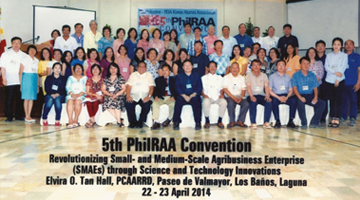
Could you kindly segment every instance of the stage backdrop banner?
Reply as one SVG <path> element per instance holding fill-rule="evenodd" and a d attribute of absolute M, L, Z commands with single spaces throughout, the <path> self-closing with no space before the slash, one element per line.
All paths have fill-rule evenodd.
<path fill-rule="evenodd" d="M 214 26 L 216 31 L 217 21 L 217 9 L 183 9 L 145 8 L 138 8 L 138 29 L 139 35 L 141 30 L 148 29 L 151 35 L 154 29 L 159 28 L 161 31 L 163 33 L 172 29 L 176 29 L 178 33 L 178 36 L 184 32 L 184 24 L 188 22 L 192 24 L 192 28 L 200 27 L 202 31 L 201 35 L 204 36 L 208 35 L 207 30 L 210 25 Z"/>

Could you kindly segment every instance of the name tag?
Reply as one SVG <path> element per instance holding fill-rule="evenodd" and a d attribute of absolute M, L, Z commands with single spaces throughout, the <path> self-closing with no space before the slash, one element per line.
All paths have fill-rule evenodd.
<path fill-rule="evenodd" d="M 144 84 L 141 82 L 137 82 L 136 85 L 138 86 L 142 86 Z"/>
<path fill-rule="evenodd" d="M 244 48 L 244 44 L 240 44 L 240 47 L 243 48 Z"/>
<path fill-rule="evenodd" d="M 32 68 L 32 72 L 36 73 L 37 71 L 37 69 L 36 68 Z"/>
<path fill-rule="evenodd" d="M 190 84 L 186 84 L 186 88 L 189 89 L 193 88 L 192 87 L 192 85 Z"/>
<path fill-rule="evenodd" d="M 58 91 L 56 90 L 58 90 L 58 86 L 56 85 L 52 85 L 52 90 Z"/>
<path fill-rule="evenodd" d="M 286 89 L 285 86 L 280 86 L 280 90 L 285 90 Z"/>
<path fill-rule="evenodd" d="M 347 69 L 349 69 L 349 63 L 347 66 Z"/>
<path fill-rule="evenodd" d="M 286 69 L 287 72 L 291 71 L 291 69 L 292 68 L 288 67 Z"/>
<path fill-rule="evenodd" d="M 198 68 L 198 63 L 194 63 L 193 66 L 193 68 Z"/>
<path fill-rule="evenodd" d="M 270 69 L 266 69 L 266 74 L 270 74 Z"/>
<path fill-rule="evenodd" d="M 337 65 L 333 65 L 332 67 L 335 71 L 338 67 Z"/>
<path fill-rule="evenodd" d="M 211 48 L 214 48 L 214 45 L 212 43 Z"/>
<path fill-rule="evenodd" d="M 82 90 L 83 89 L 81 83 L 74 83 L 73 85 L 73 89 L 75 94 L 79 94 Z"/>
<path fill-rule="evenodd" d="M 234 90 L 238 90 L 238 86 L 235 84 L 234 83 L 233 88 Z"/>
<path fill-rule="evenodd" d="M 102 95 L 102 93 L 103 92 L 99 91 L 95 93 L 98 95 Z"/>
<path fill-rule="evenodd" d="M 9 62 L 14 65 L 15 63 L 16 65 L 16 61 L 12 60 Z"/>
<path fill-rule="evenodd" d="M 114 86 L 110 86 L 112 87 L 109 87 L 109 91 L 111 92 L 115 91 L 115 90 Z"/>
<path fill-rule="evenodd" d="M 128 69 L 127 68 L 123 68 L 123 72 L 128 72 Z"/>
<path fill-rule="evenodd" d="M 64 47 L 63 45 L 64 49 L 68 49 L 68 45 L 64 45 Z"/>
<path fill-rule="evenodd" d="M 308 86 L 302 86 L 302 90 L 306 91 L 310 89 L 309 88 Z"/>
<path fill-rule="evenodd" d="M 256 86 L 255 89 L 255 91 L 260 91 L 261 90 L 260 86 Z"/>
<path fill-rule="evenodd" d="M 168 86 L 164 89 L 167 91 L 169 91 L 169 86 Z"/>

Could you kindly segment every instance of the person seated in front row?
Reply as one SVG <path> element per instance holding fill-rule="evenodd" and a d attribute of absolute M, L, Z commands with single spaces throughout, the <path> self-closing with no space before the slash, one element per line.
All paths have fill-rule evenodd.
<path fill-rule="evenodd" d="M 149 72 L 147 72 L 146 64 L 143 61 L 138 63 L 137 71 L 131 74 L 126 84 L 127 85 L 126 90 L 126 101 L 125 106 L 127 111 L 128 119 L 130 124 L 129 127 L 132 128 L 142 128 L 145 121 L 146 123 L 147 116 L 150 110 L 151 104 L 151 99 L 154 89 L 154 80 L 152 74 Z M 136 120 L 135 105 L 141 105 L 141 111 L 139 120 Z"/>
<path fill-rule="evenodd" d="M 211 61 L 208 68 L 209 72 L 207 75 L 201 77 L 203 88 L 202 94 L 203 98 L 203 104 L 202 104 L 204 112 L 206 122 L 205 123 L 204 128 L 210 128 L 210 118 L 209 120 L 210 110 L 211 104 L 215 104 L 219 105 L 219 116 L 217 124 L 218 127 L 222 129 L 224 128 L 224 126 L 222 122 L 222 119 L 225 113 L 227 104 L 226 100 L 224 98 L 224 92 L 221 84 L 220 83 L 224 80 L 221 76 L 216 74 L 217 66 L 216 62 Z"/>
<path fill-rule="evenodd" d="M 67 80 L 66 87 L 67 94 L 66 98 L 67 106 L 67 112 L 69 120 L 68 127 L 69 128 L 73 128 L 78 126 L 78 119 L 81 112 L 82 106 L 82 102 L 85 98 L 86 90 L 85 84 L 87 80 L 87 77 L 82 75 L 84 73 L 84 69 L 82 65 L 80 64 L 75 64 L 73 68 L 74 74 L 73 76 L 69 76 Z M 74 111 L 74 107 L 75 109 L 75 117 L 73 117 Z"/>
<path fill-rule="evenodd" d="M 250 109 L 250 115 L 251 127 L 256 130 L 257 126 L 256 121 L 256 117 L 257 105 L 260 104 L 265 107 L 264 112 L 264 121 L 263 128 L 271 128 L 269 122 L 271 114 L 272 105 L 271 101 L 267 74 L 260 72 L 261 67 L 261 63 L 257 58 L 251 62 L 251 67 L 252 71 L 246 77 L 247 90 L 249 95 L 248 99 L 250 106 L 249 111 Z"/>
<path fill-rule="evenodd" d="M 318 88 L 319 84 L 315 74 L 309 71 L 310 65 L 310 60 L 306 57 L 301 57 L 300 62 L 301 70 L 294 73 L 292 79 L 292 84 L 294 93 L 297 97 L 297 108 L 299 116 L 301 120 L 301 129 L 307 129 L 307 120 L 305 110 L 305 104 L 309 105 L 315 108 L 314 115 L 310 123 L 310 128 L 325 128 L 319 125 L 320 119 L 324 109 L 325 109 L 325 101 L 318 99 Z"/>
<path fill-rule="evenodd" d="M 106 78 L 105 78 L 101 87 L 101 90 L 104 96 L 103 111 L 107 110 L 111 115 L 115 117 L 120 128 L 124 127 L 124 125 L 121 118 L 121 112 L 126 110 L 125 109 L 125 96 L 124 94 L 126 89 L 125 80 L 121 75 L 119 66 L 116 63 L 112 62 L 107 69 L 108 69 Z"/>
<path fill-rule="evenodd" d="M 273 98 L 272 99 L 272 108 L 274 116 L 274 117 L 276 121 L 274 128 L 281 128 L 281 125 L 279 115 L 279 104 L 285 104 L 289 105 L 290 115 L 289 114 L 290 117 L 288 122 L 287 127 L 292 128 L 296 128 L 296 126 L 293 121 L 295 117 L 296 109 L 296 98 L 292 95 L 293 93 L 290 76 L 285 73 L 286 71 L 286 65 L 285 61 L 281 60 L 280 60 L 276 63 L 276 67 L 277 71 L 269 77 L 269 82 L 270 94 Z"/>
<path fill-rule="evenodd" d="M 87 93 L 86 100 L 86 104 L 88 112 L 90 119 L 86 124 L 85 126 L 88 128 L 93 127 L 93 126 L 95 122 L 95 116 L 98 110 L 98 106 L 103 102 L 103 95 L 101 91 L 101 87 L 103 83 L 103 79 L 101 77 L 101 73 L 102 71 L 100 65 L 94 63 L 91 67 L 91 74 L 93 75 L 92 78 L 88 78 L 86 82 L 86 95 Z"/>
<path fill-rule="evenodd" d="M 227 102 L 228 115 L 229 115 L 230 122 L 227 128 L 231 128 L 237 125 L 241 127 L 248 127 L 243 123 L 245 122 L 245 118 L 249 108 L 249 104 L 246 98 L 244 98 L 246 91 L 246 87 L 245 78 L 239 74 L 240 68 L 239 63 L 237 62 L 233 62 L 230 68 L 230 73 L 223 78 L 222 86 L 226 96 L 225 98 Z M 240 105 L 240 111 L 237 120 L 237 122 L 235 122 L 235 111 L 236 105 Z"/>
<path fill-rule="evenodd" d="M 160 128 L 159 114 L 160 112 L 160 106 L 165 104 L 168 105 L 169 109 L 169 115 L 168 117 L 162 124 L 163 127 L 167 127 L 171 121 L 173 117 L 174 108 L 176 95 L 175 90 L 175 77 L 171 76 L 170 75 L 171 71 L 170 67 L 167 63 L 163 65 L 162 70 L 164 75 L 155 79 L 155 87 L 153 97 L 154 95 L 153 108 L 153 117 L 154 123 L 151 129 L 156 129 Z"/>
<path fill-rule="evenodd" d="M 183 105 L 189 104 L 192 106 L 195 123 L 195 129 L 200 131 L 201 127 L 201 97 L 200 97 L 202 90 L 202 84 L 200 75 L 196 72 L 192 72 L 193 66 L 191 60 L 184 60 L 183 67 L 184 73 L 181 73 L 176 76 L 175 87 L 177 98 L 175 103 L 175 107 L 173 121 L 173 130 L 179 130 L 179 125 L 181 122 L 181 113 Z"/>
<path fill-rule="evenodd" d="M 53 65 L 52 70 L 54 72 L 50 75 L 46 77 L 44 84 L 46 94 L 44 98 L 44 108 L 42 117 L 43 121 L 43 126 L 48 126 L 48 114 L 52 106 L 53 104 L 54 106 L 56 115 L 55 116 L 55 126 L 60 126 L 60 121 L 62 109 L 62 103 L 64 102 L 66 94 L 65 83 L 66 85 L 66 79 L 65 77 L 61 75 L 62 67 L 61 63 L 57 62 Z"/>

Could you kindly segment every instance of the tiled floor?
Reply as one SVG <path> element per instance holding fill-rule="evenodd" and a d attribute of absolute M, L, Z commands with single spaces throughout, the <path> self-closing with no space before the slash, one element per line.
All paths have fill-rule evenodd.
<path fill-rule="evenodd" d="M 338 129 L 325 129 L 291 130 L 286 128 L 265 130 L 260 127 L 256 130 L 237 128 L 230 130 L 221 130 L 214 126 L 207 130 L 196 131 L 191 128 L 184 128 L 174 132 L 171 128 L 153 131 L 148 128 L 138 129 L 121 129 L 114 125 L 88 129 L 81 127 L 70 130 L 63 126 L 57 130 L 52 126 L 45 128 L 35 124 L 27 124 L 17 121 L 10 123 L 5 123 L 2 117 L 0 124 L 0 199 L 12 200 L 21 199 L 32 199 L 36 200 L 49 199 L 122 199 L 136 200 L 141 199 L 177 199 L 171 194 L 173 186 L 164 186 L 155 184 L 154 186 L 130 185 L 116 185 L 116 175 L 103 174 L 112 177 L 113 186 L 101 185 L 70 185 L 69 180 L 73 173 L 74 164 L 64 163 L 49 163 L 49 154 L 54 154 L 58 156 L 76 155 L 80 154 L 84 156 L 94 155 L 107 156 L 114 154 L 118 156 L 132 155 L 134 159 L 138 157 L 158 154 L 180 156 L 186 157 L 190 155 L 199 156 L 203 155 L 211 157 L 215 155 L 219 157 L 227 155 L 231 156 L 260 157 L 264 159 L 264 155 L 283 157 L 303 157 L 306 162 L 302 165 L 295 165 L 255 164 L 221 164 L 221 168 L 261 168 L 263 167 L 281 169 L 281 175 L 232 175 L 229 179 L 233 186 L 183 186 L 185 185 L 175 186 L 178 190 L 189 187 L 192 195 L 192 188 L 210 189 L 211 195 L 199 197 L 180 197 L 180 199 L 292 199 L 349 199 L 353 200 L 360 199 L 360 120 L 355 127 L 342 126 Z M 245 153 L 211 152 L 206 153 L 196 152 L 181 152 L 179 148 L 174 152 L 127 152 L 125 148 L 120 152 L 103 152 L 102 147 L 102 137 L 112 138 L 117 137 L 126 145 L 127 137 L 175 137 L 178 148 L 182 137 L 187 137 L 191 140 L 198 141 L 226 141 L 236 137 L 236 141 L 251 142 L 253 151 Z M 268 186 L 234 186 L 235 177 L 239 179 L 248 179 L 252 177 L 268 179 L 274 179 L 278 187 Z M 307 179 L 307 186 L 290 188 L 278 185 L 280 176 L 284 179 Z M 67 185 L 46 185 L 46 176 L 61 177 L 67 178 Z M 177 164 L 153 163 L 144 166 L 179 168 L 195 164 Z M 197 175 L 189 174 L 185 175 L 160 175 L 164 178 L 178 178 L 182 180 L 186 177 L 194 179 Z M 135 162 L 131 164 L 127 163 L 107 164 L 116 167 L 125 168 L 134 165 L 139 168 L 140 164 Z M 143 188 L 151 188 L 152 196 L 142 197 Z M 169 196 L 160 197 L 161 188 L 169 187 Z M 196 164 L 195 167 L 203 167 L 216 168 L 217 164 L 210 163 L 206 164 Z M 206 178 L 225 179 L 224 175 L 207 175 Z M 88 178 L 98 176 L 97 174 L 83 175 Z M 80 175 L 76 175 L 76 181 L 80 182 Z M 153 175 L 153 180 L 156 181 L 157 175 Z"/>

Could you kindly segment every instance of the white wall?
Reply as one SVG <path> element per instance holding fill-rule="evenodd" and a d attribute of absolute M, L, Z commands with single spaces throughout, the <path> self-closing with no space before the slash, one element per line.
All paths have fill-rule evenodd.
<path fill-rule="evenodd" d="M 355 41 L 355 46 L 359 46 L 358 36 L 359 34 L 358 30 L 359 22 L 358 18 L 359 16 L 359 9 L 358 0 L 315 0 L 311 1 L 308 1 L 296 3 L 288 4 L 288 21 L 293 25 L 293 29 L 292 33 L 298 37 L 300 46 L 300 49 L 306 49 L 315 45 L 316 40 L 322 39 L 327 43 L 327 47 L 331 47 L 331 42 L 334 37 L 340 37 L 344 40 L 351 39 Z"/>
<path fill-rule="evenodd" d="M 273 25 L 276 29 L 276 35 L 282 36 L 282 26 L 286 21 L 286 7 L 285 0 L 157 0 L 153 1 L 147 0 L 0 0 L 0 4 L 2 9 L 2 23 L 7 41 L 7 44 L 10 45 L 10 39 L 14 36 L 19 36 L 25 40 L 32 38 L 33 24 L 32 25 L 33 16 L 32 5 L 57 6 L 64 6 L 90 10 L 95 10 L 97 13 L 97 18 L 99 25 L 99 31 L 106 24 L 112 25 L 114 34 L 117 28 L 121 27 L 127 30 L 131 27 L 136 27 L 137 19 L 137 8 L 187 8 L 218 9 L 218 34 L 221 34 L 221 27 L 226 24 L 231 28 L 231 35 L 239 34 L 237 28 L 240 23 L 246 22 L 250 16 L 253 23 L 258 26 L 264 31 L 269 25 Z M 86 27 L 88 24 L 84 24 Z"/>

